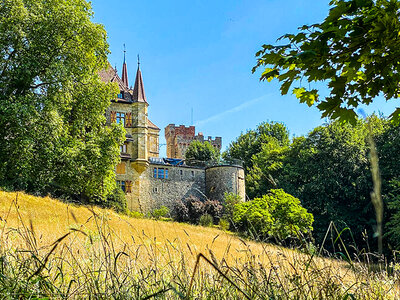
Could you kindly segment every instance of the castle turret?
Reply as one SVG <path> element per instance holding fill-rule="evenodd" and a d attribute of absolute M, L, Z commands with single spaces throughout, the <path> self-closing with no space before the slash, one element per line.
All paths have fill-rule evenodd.
<path fill-rule="evenodd" d="M 128 88 L 128 81 L 127 68 L 125 56 L 126 51 L 124 49 L 124 58 L 122 72 L 122 81 L 124 85 Z"/>
<path fill-rule="evenodd" d="M 132 98 L 133 101 L 132 106 L 132 114 L 137 117 L 133 121 L 133 125 L 132 136 L 134 141 L 134 145 L 135 153 L 133 153 L 133 160 L 132 164 L 138 173 L 142 173 L 148 166 L 148 145 L 147 141 L 148 131 L 148 104 L 146 100 L 143 81 L 142 74 L 140 68 L 140 63 L 138 60 L 138 65 L 133 93 Z"/>

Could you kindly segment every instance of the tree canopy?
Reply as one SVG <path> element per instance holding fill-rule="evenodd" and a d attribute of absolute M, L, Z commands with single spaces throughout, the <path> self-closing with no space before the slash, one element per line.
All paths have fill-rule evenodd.
<path fill-rule="evenodd" d="M 83 0 L 4 0 L 0 8 L 0 185 L 34 192 L 55 194 L 84 199 L 96 197 L 103 199 L 115 187 L 114 168 L 119 159 L 119 145 L 124 139 L 124 129 L 119 126 L 106 127 L 104 113 L 110 102 L 116 95 L 116 86 L 102 82 L 97 73 L 107 65 L 108 46 L 103 26 L 91 22 L 92 11 L 89 3 Z"/>
<path fill-rule="evenodd" d="M 386 100 L 400 97 L 400 65 L 399 61 L 400 53 L 400 2 L 396 0 L 331 0 L 331 8 L 328 15 L 322 23 L 302 26 L 297 34 L 286 34 L 278 39 L 288 42 L 280 45 L 263 45 L 261 50 L 256 53 L 258 60 L 257 65 L 253 68 L 253 72 L 263 66 L 267 66 L 261 75 L 260 80 L 272 81 L 275 77 L 281 84 L 281 94 L 287 94 L 291 90 L 301 103 L 305 103 L 310 106 L 316 105 L 322 113 L 322 117 L 345 120 L 355 123 L 356 115 L 355 110 L 359 104 L 369 104 L 379 95 L 383 95 Z M 321 82 L 327 85 L 331 94 L 322 100 L 318 89 L 310 83 L 314 82 Z M 393 120 L 400 122 L 400 107 L 391 116 Z"/>
<path fill-rule="evenodd" d="M 220 155 L 219 150 L 214 147 L 208 142 L 207 141 L 203 143 L 199 141 L 193 141 L 189 146 L 186 151 L 185 156 L 185 158 L 189 164 L 195 164 L 203 162 L 214 161 L 214 162 L 218 160 Z"/>
<path fill-rule="evenodd" d="M 294 138 L 287 143 L 279 143 L 274 139 L 268 139 L 262 142 L 258 150 L 245 163 L 248 167 L 246 171 L 246 193 L 252 199 L 262 197 L 272 189 L 281 189 L 299 199 L 302 205 L 308 212 L 313 214 L 315 219 L 313 235 L 317 244 L 321 244 L 332 220 L 340 231 L 346 228 L 350 228 L 352 237 L 347 230 L 341 237 L 350 244 L 354 242 L 361 248 L 366 246 L 365 239 L 374 237 L 376 224 L 374 210 L 370 200 L 370 193 L 372 189 L 370 166 L 368 159 L 370 148 L 368 140 L 370 125 L 377 146 L 380 165 L 382 188 L 382 195 L 386 209 L 384 217 L 386 242 L 390 244 L 398 250 L 400 246 L 400 214 L 398 193 L 400 184 L 400 172 L 398 166 L 398 158 L 400 154 L 400 136 L 399 125 L 394 124 L 382 117 L 372 116 L 365 120 L 358 120 L 354 125 L 349 123 L 343 124 L 339 121 L 335 121 L 319 126 L 306 135 Z M 253 135 L 254 130 L 250 130 L 245 134 L 240 135 L 224 154 L 229 160 L 229 155 L 244 152 L 248 145 L 243 146 L 239 141 L 249 139 L 248 135 Z M 333 250 L 330 244 L 327 248 Z M 372 241 L 369 246 L 374 246 Z"/>

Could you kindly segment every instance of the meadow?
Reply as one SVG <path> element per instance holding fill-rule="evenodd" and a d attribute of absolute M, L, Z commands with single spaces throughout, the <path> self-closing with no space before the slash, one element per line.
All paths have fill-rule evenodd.
<path fill-rule="evenodd" d="M 350 261 L 319 257 L 317 251 L 294 249 L 244 239 L 232 233 L 215 228 L 197 226 L 186 224 L 147 219 L 137 219 L 95 207 L 71 205 L 48 197 L 43 198 L 21 193 L 0 192 L 0 297 L 6 299 L 76 299 L 85 298 L 108 299 L 321 299 L 396 299 L 400 298 L 399 275 L 394 266 L 389 275 L 387 267 L 376 268 L 372 271 L 370 265 L 362 263 L 355 258 Z"/>

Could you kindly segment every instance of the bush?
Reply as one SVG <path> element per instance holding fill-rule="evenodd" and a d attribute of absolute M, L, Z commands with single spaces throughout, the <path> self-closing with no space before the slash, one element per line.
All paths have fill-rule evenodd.
<path fill-rule="evenodd" d="M 219 224 L 220 229 L 225 231 L 229 230 L 230 224 L 230 222 L 225 219 L 220 219 L 219 222 L 218 226 Z"/>
<path fill-rule="evenodd" d="M 151 214 L 151 216 L 155 218 L 155 219 L 159 219 L 163 217 L 167 217 L 169 214 L 169 210 L 166 206 L 162 206 L 158 209 L 155 209 Z"/>
<path fill-rule="evenodd" d="M 312 231 L 313 215 L 307 212 L 307 210 L 300 205 L 300 200 L 285 192 L 280 188 L 275 190 L 270 190 L 269 194 L 265 195 L 261 198 L 256 198 L 251 201 L 242 203 L 235 205 L 233 215 L 233 221 L 239 230 L 244 232 L 249 235 L 264 239 L 270 237 L 274 237 L 283 240 L 289 238 L 298 238 L 299 232 L 308 233 Z"/>
<path fill-rule="evenodd" d="M 204 202 L 204 209 L 205 213 L 213 217 L 213 220 L 214 224 L 218 224 L 219 221 L 223 215 L 223 207 L 221 203 L 219 201 L 215 200 L 208 200 Z"/>
<path fill-rule="evenodd" d="M 224 211 L 223 215 L 224 219 L 226 219 L 233 228 L 233 216 L 235 205 L 236 205 L 242 202 L 241 199 L 241 198 L 238 194 L 230 193 L 226 193 L 224 194 L 223 205 Z"/>
<path fill-rule="evenodd" d="M 173 217 L 175 221 L 180 222 L 187 222 L 190 220 L 189 215 L 189 210 L 185 203 L 181 200 L 177 200 L 173 205 Z"/>
<path fill-rule="evenodd" d="M 202 226 L 207 227 L 211 227 L 213 224 L 213 217 L 211 215 L 207 214 L 203 214 L 200 218 L 199 220 L 199 224 Z"/>
<path fill-rule="evenodd" d="M 189 222 L 196 224 L 198 223 L 200 218 L 205 212 L 205 208 L 204 203 L 197 198 L 193 196 L 191 196 L 185 200 L 185 205 L 187 206 L 189 217 Z"/>
<path fill-rule="evenodd" d="M 144 217 L 144 214 L 140 212 L 134 211 L 128 211 L 127 214 L 129 217 L 134 218 L 140 219 Z"/>
<path fill-rule="evenodd" d="M 121 188 L 117 187 L 107 196 L 107 201 L 102 203 L 100 202 L 99 204 L 107 208 L 111 208 L 117 211 L 118 212 L 126 212 L 127 210 L 127 204 L 125 194 L 122 190 Z"/>

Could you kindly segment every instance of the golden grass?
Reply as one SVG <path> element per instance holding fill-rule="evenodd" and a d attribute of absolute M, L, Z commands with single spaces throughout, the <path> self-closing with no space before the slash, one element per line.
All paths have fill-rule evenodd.
<path fill-rule="evenodd" d="M 367 274 L 364 269 L 359 272 L 349 266 L 346 262 L 330 259 L 313 257 L 298 251 L 263 243 L 259 243 L 241 239 L 230 233 L 216 229 L 171 222 L 130 218 L 105 209 L 71 205 L 47 197 L 43 198 L 20 193 L 0 192 L 0 240 L 3 253 L 17 249 L 15 257 L 27 259 L 25 254 L 19 257 L 22 250 L 41 258 L 42 263 L 52 265 L 42 270 L 64 294 L 76 296 L 85 291 L 89 293 L 117 293 L 112 289 L 124 278 L 124 283 L 129 281 L 132 285 L 137 284 L 143 289 L 138 295 L 146 295 L 157 290 L 153 286 L 161 289 L 170 283 L 176 291 L 172 298 L 178 297 L 180 290 L 183 294 L 187 288 L 197 256 L 201 252 L 228 276 L 255 298 L 272 289 L 285 298 L 307 299 L 312 298 L 340 298 L 341 294 L 358 293 L 365 299 L 378 299 L 384 294 L 386 299 L 400 297 L 397 280 L 384 274 Z M 196 296 L 224 290 L 226 294 L 217 299 L 222 299 L 232 291 L 210 265 L 202 262 L 194 286 Z M 51 251 L 54 241 L 71 232 L 57 247 L 46 260 L 46 256 Z M 100 278 L 105 281 L 112 280 L 111 285 L 102 282 L 102 286 L 91 289 L 88 282 L 97 282 Z M 61 281 L 58 270 L 63 270 L 63 280 Z M 143 272 L 147 272 L 150 279 L 145 279 Z M 121 285 L 119 292 L 127 288 Z M 149 287 L 145 287 L 146 282 L 149 282 Z"/>

